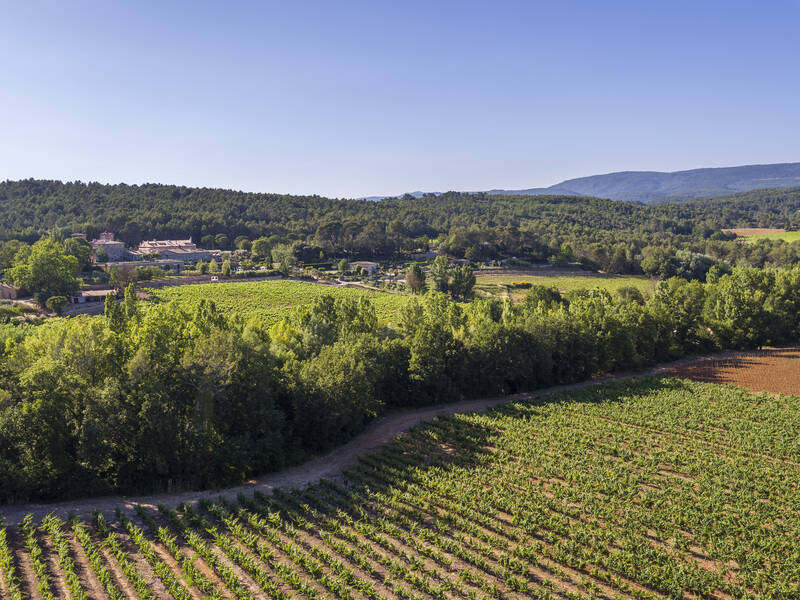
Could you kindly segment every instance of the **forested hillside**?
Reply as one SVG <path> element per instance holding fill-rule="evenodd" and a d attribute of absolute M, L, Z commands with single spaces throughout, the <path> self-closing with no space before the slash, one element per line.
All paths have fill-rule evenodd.
<path fill-rule="evenodd" d="M 149 184 L 140 186 L 73 183 L 29 180 L 0 183 L 0 240 L 16 239 L 30 243 L 45 234 L 67 235 L 78 231 L 91 235 L 109 229 L 131 246 L 146 238 L 191 238 L 208 247 L 223 233 L 231 247 L 238 236 L 270 238 L 272 243 L 296 242 L 311 245 L 328 255 L 381 256 L 412 251 L 436 240 L 438 248 L 454 256 L 478 260 L 513 256 L 535 261 L 557 258 L 583 261 L 587 267 L 627 273 L 647 272 L 641 262 L 649 256 L 673 256 L 678 249 L 706 255 L 733 265 L 791 264 L 798 259 L 799 250 L 774 241 L 746 247 L 720 232 L 721 228 L 742 227 L 797 228 L 800 224 L 800 189 L 755 191 L 711 200 L 652 206 L 573 196 L 531 196 L 452 193 L 369 202 L 308 196 L 245 193 L 226 190 Z"/>

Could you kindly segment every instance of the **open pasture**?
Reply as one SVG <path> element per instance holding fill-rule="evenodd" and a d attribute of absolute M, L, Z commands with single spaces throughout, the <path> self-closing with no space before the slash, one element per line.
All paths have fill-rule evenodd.
<path fill-rule="evenodd" d="M 787 231 L 783 229 L 757 228 L 741 228 L 739 229 L 726 229 L 722 231 L 734 233 L 738 236 L 746 239 L 746 241 L 752 241 L 760 239 L 780 239 L 788 242 L 792 242 L 800 240 L 800 231 Z"/>
<path fill-rule="evenodd" d="M 800 473 L 800 405 L 795 398 L 755 395 L 735 388 L 668 378 L 645 378 L 509 402 L 489 412 L 441 418 L 419 426 L 379 452 L 365 457 L 338 482 L 324 482 L 302 490 L 277 490 L 274 495 L 239 496 L 238 502 L 212 501 L 177 507 L 140 507 L 136 513 L 99 516 L 90 521 L 28 520 L 0 531 L 0 596 L 7 598 L 212 598 L 465 599 L 692 598 L 797 598 L 800 557 L 795 549 L 800 529 L 800 492 L 795 484 Z"/>
<path fill-rule="evenodd" d="M 177 301 L 196 305 L 201 299 L 212 300 L 220 309 L 245 316 L 258 315 L 264 318 L 271 324 L 279 321 L 290 314 L 295 307 L 312 303 L 318 297 L 329 294 L 338 297 L 356 298 L 367 297 L 372 301 L 380 321 L 391 322 L 398 317 L 400 309 L 407 300 L 406 296 L 386 292 L 326 285 L 310 282 L 287 280 L 253 282 L 229 282 L 167 287 L 152 291 L 152 295 L 157 299 Z"/>
<path fill-rule="evenodd" d="M 522 282 L 528 282 L 534 285 L 540 285 L 554 287 L 563 292 L 587 289 L 598 287 L 613 292 L 623 287 L 635 287 L 645 294 L 651 294 L 655 289 L 655 281 L 646 277 L 632 276 L 608 275 L 586 272 L 573 272 L 555 271 L 550 274 L 547 270 L 539 269 L 535 271 L 477 271 L 475 291 L 481 294 L 495 296 L 504 296 L 509 293 L 514 297 L 522 297 L 527 290 L 522 288 L 509 288 L 508 286 Z"/>

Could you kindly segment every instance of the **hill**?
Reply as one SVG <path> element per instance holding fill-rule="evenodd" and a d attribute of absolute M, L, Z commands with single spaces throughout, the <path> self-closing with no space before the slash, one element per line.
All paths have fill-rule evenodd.
<path fill-rule="evenodd" d="M 720 229 L 745 228 L 800 229 L 800 188 L 756 190 L 718 198 L 650 205 L 568 194 L 533 195 L 448 192 L 437 196 L 406 197 L 370 202 L 309 196 L 296 196 L 155 184 L 135 185 L 30 180 L 0 182 L 0 241 L 15 240 L 32 243 L 44 235 L 64 236 L 81 231 L 91 239 L 107 229 L 131 247 L 146 239 L 194 239 L 201 247 L 228 250 L 264 235 L 271 246 L 291 243 L 297 260 L 314 263 L 322 257 L 370 258 L 408 255 L 429 246 L 455 257 L 478 261 L 518 258 L 530 262 L 582 262 L 586 267 L 617 273 L 642 273 L 641 261 L 661 246 L 669 256 L 682 247 L 737 264 L 791 264 L 800 247 L 772 255 L 759 250 L 756 255 L 743 256 L 741 245 L 727 239 Z M 18 249 L 13 243 L 5 253 L 0 242 L 0 269 L 7 267 Z"/>
<path fill-rule="evenodd" d="M 549 187 L 518 190 L 491 190 L 487 193 L 529 195 L 552 194 L 563 194 L 609 198 L 616 200 L 649 203 L 711 197 L 758 189 L 800 187 L 800 162 L 765 165 L 752 165 L 722 168 L 705 168 L 672 172 L 642 171 L 627 171 L 570 179 Z"/>

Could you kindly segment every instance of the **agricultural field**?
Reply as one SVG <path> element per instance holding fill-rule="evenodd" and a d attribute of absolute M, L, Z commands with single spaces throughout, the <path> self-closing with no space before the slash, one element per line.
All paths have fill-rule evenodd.
<path fill-rule="evenodd" d="M 614 292 L 623 287 L 635 287 L 645 294 L 652 294 L 655 289 L 656 281 L 645 277 L 612 275 L 606 275 L 594 273 L 580 274 L 566 274 L 562 272 L 551 275 L 543 274 L 543 270 L 538 270 L 534 273 L 522 271 L 504 272 L 493 273 L 480 271 L 476 272 L 476 284 L 475 289 L 478 294 L 499 297 L 504 297 L 510 294 L 512 298 L 517 299 L 523 297 L 527 289 L 512 287 L 516 284 L 526 282 L 535 285 L 541 285 L 555 287 L 563 292 L 587 289 L 598 287 Z"/>
<path fill-rule="evenodd" d="M 783 229 L 748 228 L 742 229 L 728 229 L 723 231 L 735 233 L 738 236 L 746 239 L 746 241 L 751 241 L 761 239 L 783 240 L 789 242 L 794 242 L 800 240 L 800 231 L 787 231 Z"/>
<path fill-rule="evenodd" d="M 770 348 L 752 352 L 732 352 L 727 356 L 702 358 L 668 370 L 668 375 L 713 383 L 722 383 L 740 386 L 755 392 L 767 392 L 789 394 L 800 396 L 800 347 Z"/>
<path fill-rule="evenodd" d="M 65 521 L 52 516 L 35 523 L 31 517 L 0 531 L 0 595 L 4 598 L 328 598 L 332 599 L 585 598 L 785 598 L 798 596 L 800 518 L 797 479 L 800 474 L 800 402 L 787 396 L 755 395 L 738 388 L 669 378 L 642 378 L 536 397 L 522 396 L 487 413 L 442 417 L 413 429 L 376 454 L 365 456 L 337 482 L 325 481 L 302 490 L 285 490 L 180 506 L 140 507 L 134 512 Z"/>
<path fill-rule="evenodd" d="M 398 317 L 400 309 L 407 301 L 409 297 L 398 294 L 362 289 L 331 286 L 309 282 L 285 280 L 254 282 L 226 282 L 168 287 L 150 291 L 154 299 L 175 300 L 189 304 L 196 304 L 202 299 L 212 300 L 221 310 L 234 312 L 245 316 L 258 315 L 264 318 L 271 324 L 279 321 L 290 314 L 295 307 L 311 303 L 320 296 L 331 294 L 338 297 L 357 298 L 367 296 L 375 307 L 378 317 L 383 322 L 392 322 Z"/>

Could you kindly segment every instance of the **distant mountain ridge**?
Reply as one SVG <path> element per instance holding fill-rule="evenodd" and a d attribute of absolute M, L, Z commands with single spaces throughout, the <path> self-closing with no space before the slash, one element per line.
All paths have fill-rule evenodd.
<path fill-rule="evenodd" d="M 632 202 L 652 203 L 714 197 L 758 189 L 800 187 L 800 162 L 715 168 L 704 168 L 671 172 L 645 171 L 625 171 L 570 179 L 548 187 L 511 190 L 505 189 L 485 190 L 490 194 L 537 195 L 558 194 L 563 195 L 590 196 Z M 382 197 L 373 196 L 367 199 L 377 200 Z M 418 197 L 423 193 L 415 192 L 413 196 Z"/>

